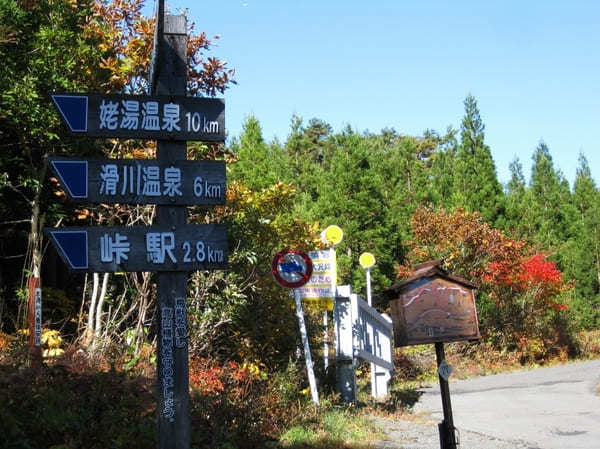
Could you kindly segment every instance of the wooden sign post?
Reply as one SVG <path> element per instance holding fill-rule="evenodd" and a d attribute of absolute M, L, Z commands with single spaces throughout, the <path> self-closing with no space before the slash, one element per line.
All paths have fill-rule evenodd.
<path fill-rule="evenodd" d="M 441 369 L 444 365 L 448 366 L 445 361 L 444 343 L 436 342 L 435 346 L 439 380 L 442 403 L 443 414 L 444 418 L 442 422 L 438 426 L 440 441 L 440 445 L 441 449 L 456 449 L 457 445 L 456 433 L 454 425 L 449 388 L 448 378 Z"/>
<path fill-rule="evenodd" d="M 166 272 L 158 274 L 158 355 L 157 359 L 158 421 L 158 449 L 188 449 L 190 445 L 189 387 L 189 363 L 187 339 L 187 322 L 186 303 L 188 275 L 184 272 Z M 187 59 L 186 54 L 187 40 L 186 17 L 166 15 L 164 19 L 164 35 L 158 34 L 157 50 L 160 67 L 156 67 L 157 72 L 156 83 L 153 87 L 153 95 L 185 96 L 187 85 Z M 187 224 L 187 208 L 183 206 L 160 206 L 156 207 L 156 224 L 176 230 Z M 187 147 L 185 142 L 172 142 L 165 140 L 158 140 L 157 151 L 157 161 L 166 164 L 187 159 Z M 157 20 L 163 21 L 160 13 Z"/>
<path fill-rule="evenodd" d="M 389 288 L 385 293 L 390 301 L 396 346 L 402 346 L 433 343 L 435 345 L 444 419 L 439 425 L 440 441 L 441 449 L 456 449 L 457 444 L 456 431 L 453 420 L 448 381 L 451 369 L 445 360 L 444 342 L 476 340 L 480 338 L 474 292 L 479 287 L 465 279 L 449 274 L 441 268 L 442 261 L 438 260 L 424 263 L 416 266 L 414 276 Z"/>
<path fill-rule="evenodd" d="M 153 226 L 62 228 L 45 228 L 45 232 L 57 249 L 61 257 L 71 269 L 89 272 L 142 271 L 157 272 L 158 317 L 157 334 L 157 416 L 159 449 L 190 449 L 189 380 L 186 297 L 189 271 L 225 269 L 228 265 L 226 226 L 206 224 L 198 225 L 187 224 L 187 206 L 225 204 L 225 163 L 212 161 L 188 161 L 186 140 L 221 141 L 225 138 L 223 100 L 186 97 L 187 81 L 187 29 L 185 16 L 164 16 L 164 0 L 159 0 L 151 76 L 152 96 L 99 95 L 95 94 L 52 94 L 52 100 L 72 134 L 94 137 L 157 139 L 157 159 L 152 161 L 142 160 L 97 160 L 48 158 L 49 163 L 72 200 L 103 203 L 156 204 L 156 217 Z"/>

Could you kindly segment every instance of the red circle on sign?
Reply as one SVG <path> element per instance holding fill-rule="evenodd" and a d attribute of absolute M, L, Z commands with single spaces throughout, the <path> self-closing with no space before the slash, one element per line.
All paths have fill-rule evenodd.
<path fill-rule="evenodd" d="M 277 253 L 273 259 L 272 264 L 272 272 L 275 279 L 278 283 L 285 287 L 292 288 L 297 288 L 307 283 L 312 274 L 313 268 L 312 261 L 307 254 L 299 250 L 285 250 Z"/>

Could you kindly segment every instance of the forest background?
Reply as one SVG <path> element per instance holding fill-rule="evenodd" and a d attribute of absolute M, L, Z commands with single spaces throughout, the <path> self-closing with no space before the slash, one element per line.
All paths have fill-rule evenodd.
<path fill-rule="evenodd" d="M 277 412 L 302 396 L 305 383 L 297 353 L 299 339 L 290 295 L 273 281 L 269 264 L 276 251 L 288 247 L 312 250 L 321 247 L 319 232 L 331 223 L 343 227 L 345 238 L 337 249 L 339 283 L 364 292 L 364 274 L 357 256 L 368 250 L 378 259 L 372 273 L 377 309 L 387 311 L 387 303 L 382 291 L 410 273 L 415 263 L 442 258 L 445 269 L 480 285 L 477 301 L 483 345 L 508 353 L 525 362 L 580 356 L 586 352 L 579 333 L 597 329 L 600 321 L 600 195 L 584 154 L 580 154 L 576 178 L 571 186 L 553 162 L 550 148 L 541 140 L 532 154 L 532 172 L 526 177 L 517 158 L 510 166 L 511 180 L 501 186 L 485 135 L 485 126 L 475 98 L 467 93 L 460 129 L 429 130 L 415 137 L 390 128 L 374 133 L 347 128 L 336 133 L 324 120 L 290 117 L 290 132 L 285 141 L 264 141 L 258 117 L 248 117 L 239 136 L 233 136 L 227 145 L 188 144 L 189 159 L 223 159 L 227 161 L 227 205 L 214 208 L 190 208 L 189 223 L 226 223 L 228 231 L 231 270 L 193 273 L 189 279 L 188 322 L 192 385 L 219 411 L 218 398 L 227 391 L 227 399 L 243 417 L 251 394 L 261 398 L 261 428 L 278 429 Z M 87 0 L 0 0 L 0 217 L 0 314 L 2 359 L 18 368 L 27 364 L 23 347 L 27 325 L 28 277 L 41 276 L 43 286 L 44 348 L 47 359 L 60 355 L 74 363 L 110 367 L 124 373 L 152 365 L 155 340 L 155 287 L 151 273 L 71 274 L 41 234 L 42 226 L 151 224 L 153 208 L 145 206 L 78 206 L 71 204 L 43 161 L 49 155 L 152 159 L 156 151 L 153 142 L 77 139 L 67 136 L 47 96 L 52 91 L 145 94 L 155 23 L 141 14 L 142 0 L 95 2 Z M 235 71 L 211 54 L 212 40 L 189 24 L 189 95 L 222 96 L 235 82 Z M 315 313 L 310 322 L 313 341 L 319 346 L 321 316 Z M 252 430 L 239 428 L 239 435 L 250 435 Z M 319 373 L 325 386 L 328 373 Z"/>

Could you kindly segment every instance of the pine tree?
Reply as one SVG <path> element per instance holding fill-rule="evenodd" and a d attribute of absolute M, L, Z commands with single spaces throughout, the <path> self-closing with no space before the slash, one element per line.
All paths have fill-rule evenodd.
<path fill-rule="evenodd" d="M 329 169 L 318 187 L 318 197 L 311 207 L 311 219 L 318 221 L 323 225 L 338 224 L 344 231 L 344 239 L 338 250 L 339 275 L 343 282 L 350 282 L 357 291 L 364 285 L 364 272 L 357 262 L 359 255 L 366 250 L 372 252 L 377 259 L 377 264 L 372 272 L 373 282 L 381 286 L 389 285 L 394 276 L 394 265 L 396 261 L 398 242 L 397 233 L 390 219 L 391 208 L 387 206 L 390 196 L 384 196 L 385 188 L 388 184 L 377 171 L 378 159 L 383 156 L 369 144 L 369 138 L 347 130 L 334 136 L 335 150 L 331 157 Z"/>
<path fill-rule="evenodd" d="M 253 116 L 249 116 L 244 123 L 242 133 L 238 142 L 236 139 L 231 146 L 231 150 L 237 159 L 237 162 L 229 165 L 231 180 L 237 180 L 242 182 L 248 187 L 253 190 L 259 190 L 272 185 L 279 180 L 280 176 L 276 168 L 285 166 L 279 161 L 283 155 L 281 149 L 274 145 L 269 146 L 264 141 L 260 124 L 257 118 Z"/>
<path fill-rule="evenodd" d="M 519 238 L 525 235 L 527 229 L 523 220 L 524 210 L 523 204 L 526 192 L 526 184 L 522 169 L 522 165 L 518 157 L 516 157 L 509 165 L 509 169 L 511 173 L 511 178 L 506 187 L 505 225 L 504 229 L 510 232 L 514 236 Z"/>
<path fill-rule="evenodd" d="M 575 289 L 576 297 L 575 307 L 578 309 L 583 327 L 592 327 L 600 323 L 600 194 L 592 177 L 588 162 L 584 155 L 580 154 L 576 178 L 573 191 L 573 202 L 577 212 L 577 232 L 574 234 L 569 269 L 566 274 L 571 278 L 576 279 Z"/>
<path fill-rule="evenodd" d="M 572 205 L 569 184 L 560 171 L 556 171 L 547 145 L 542 140 L 534 152 L 531 178 L 528 198 L 525 205 L 527 213 L 525 217 L 534 233 L 529 236 L 542 248 L 557 249 L 570 238 L 574 231 L 571 227 L 575 221 L 575 209 Z"/>
<path fill-rule="evenodd" d="M 432 204 L 436 205 L 440 205 L 448 209 L 452 206 L 452 199 L 454 196 L 454 170 L 458 148 L 458 144 L 456 138 L 457 131 L 450 126 L 443 137 L 439 140 L 436 151 L 432 154 L 429 175 L 430 182 L 429 187 L 429 197 Z"/>
<path fill-rule="evenodd" d="M 478 211 L 489 223 L 495 223 L 502 212 L 503 192 L 500 184 L 497 178 L 495 166 L 489 147 L 484 142 L 484 131 L 485 127 L 481 119 L 475 98 L 470 93 L 464 101 L 465 113 L 461 126 L 461 140 L 456 157 L 454 187 L 454 204 L 463 206 L 472 211 Z"/>

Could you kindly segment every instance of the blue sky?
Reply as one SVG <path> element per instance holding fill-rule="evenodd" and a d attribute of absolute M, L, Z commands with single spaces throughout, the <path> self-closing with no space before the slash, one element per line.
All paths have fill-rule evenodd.
<path fill-rule="evenodd" d="M 209 36 L 221 35 L 211 54 L 225 60 L 235 70 L 238 83 L 226 92 L 226 125 L 230 136 L 239 136 L 245 117 L 252 113 L 260 122 L 267 142 L 276 137 L 283 142 L 289 133 L 293 113 L 307 121 L 314 117 L 324 120 L 337 131 L 348 125 L 360 132 L 393 128 L 402 134 L 419 135 L 427 128 L 443 133 L 449 125 L 458 129 L 464 112 L 463 100 L 470 91 L 476 98 L 485 127 L 485 141 L 490 146 L 500 181 L 504 183 L 509 179 L 508 165 L 517 155 L 529 180 L 532 154 L 541 138 L 548 145 L 555 164 L 572 183 L 575 177 L 579 152 L 584 152 L 596 180 L 600 180 L 600 143 L 598 137 L 600 116 L 600 1 L 428 1 L 374 0 L 370 2 L 350 0 L 220 0 L 215 2 L 167 0 L 165 5 L 175 12 L 187 9 L 187 17 Z M 152 13 L 155 1 L 147 0 L 147 15 Z"/>

